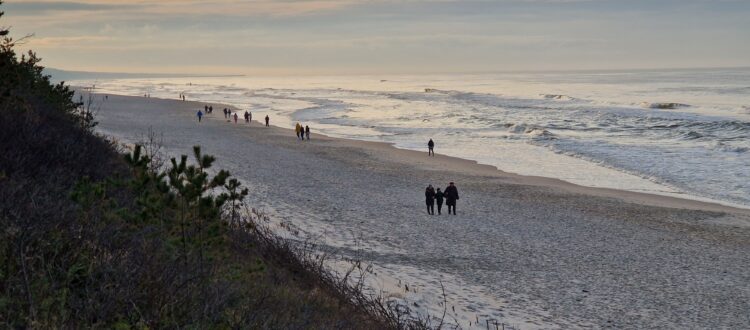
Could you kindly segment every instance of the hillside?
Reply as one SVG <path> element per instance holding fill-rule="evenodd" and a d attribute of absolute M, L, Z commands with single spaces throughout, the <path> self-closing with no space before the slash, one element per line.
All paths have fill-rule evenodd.
<path fill-rule="evenodd" d="M 73 92 L 61 84 L 53 85 L 33 53 L 19 56 L 13 51 L 14 42 L 3 29 L 0 34 L 0 233 L 0 324 L 5 328 L 375 328 L 407 327 L 377 300 L 370 300 L 326 272 L 318 261 L 260 226 L 265 215 L 241 212 L 246 190 L 225 171 L 208 174 L 214 159 L 195 147 L 194 154 L 162 163 L 152 144 L 124 151 L 92 132 L 96 122 L 87 102 L 73 102 Z"/>

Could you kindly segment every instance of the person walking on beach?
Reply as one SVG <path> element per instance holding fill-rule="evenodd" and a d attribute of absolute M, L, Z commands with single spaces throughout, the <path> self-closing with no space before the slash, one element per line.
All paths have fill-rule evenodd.
<path fill-rule="evenodd" d="M 203 114 L 199 109 L 197 113 L 198 114 L 196 114 L 198 118 L 199 123 L 200 123 L 202 118 Z"/>
<path fill-rule="evenodd" d="M 437 190 L 435 194 L 435 198 L 437 203 L 437 207 L 438 215 L 441 215 L 441 211 L 445 195 L 444 194 L 439 187 Z"/>
<path fill-rule="evenodd" d="M 210 105 L 208 109 L 208 113 L 212 113 L 213 109 L 212 105 Z"/>
<path fill-rule="evenodd" d="M 223 112 L 225 119 L 227 118 L 227 109 L 225 108 L 224 107 Z"/>
<path fill-rule="evenodd" d="M 208 109 L 208 105 L 204 105 L 204 111 L 205 113 L 209 113 Z"/>
<path fill-rule="evenodd" d="M 249 112 L 248 110 L 248 122 L 249 124 L 252 120 L 252 112 Z"/>
<path fill-rule="evenodd" d="M 434 187 L 433 189 L 432 185 L 428 185 L 428 186 L 425 191 L 425 195 L 426 201 L 427 211 L 429 215 L 434 215 L 435 192 Z"/>
<path fill-rule="evenodd" d="M 454 184 L 454 182 L 450 182 L 448 187 L 446 187 L 444 191 L 444 195 L 446 200 L 446 204 L 448 207 L 448 214 L 451 214 L 451 209 L 454 215 L 456 215 L 456 202 L 459 198 L 457 187 Z"/>
<path fill-rule="evenodd" d="M 265 118 L 265 126 L 268 127 L 269 127 L 269 121 L 270 119 L 268 115 L 266 115 Z"/>
<path fill-rule="evenodd" d="M 310 140 L 310 130 L 309 126 L 305 125 L 305 134 L 307 138 L 307 140 Z"/>
<path fill-rule="evenodd" d="M 236 124 L 238 120 L 238 116 L 236 112 L 235 112 L 233 116 L 234 122 Z"/>
<path fill-rule="evenodd" d="M 434 156 L 434 149 L 433 151 L 435 144 L 434 142 L 431 138 L 428 143 L 428 156 Z"/>
<path fill-rule="evenodd" d="M 249 114 L 246 110 L 244 113 L 244 118 L 246 123 L 249 123 Z"/>
<path fill-rule="evenodd" d="M 300 139 L 300 135 L 302 134 L 302 126 L 298 123 L 297 123 L 295 128 L 297 139 Z"/>

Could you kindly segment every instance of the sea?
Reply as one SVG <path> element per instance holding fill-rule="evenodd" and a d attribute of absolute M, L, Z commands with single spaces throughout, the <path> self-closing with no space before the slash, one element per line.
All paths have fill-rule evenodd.
<path fill-rule="evenodd" d="M 254 76 L 102 79 L 83 79 L 68 81 L 70 85 L 89 87 L 100 93 L 104 93 L 177 99 L 183 93 L 188 100 L 209 104 L 225 103 L 251 113 L 256 121 L 269 114 L 272 125 L 292 128 L 296 122 L 310 126 L 313 137 L 317 133 L 343 138 L 391 143 L 396 147 L 427 152 L 428 139 L 434 139 L 436 153 L 468 159 L 494 166 L 503 171 L 524 175 L 556 178 L 580 185 L 651 193 L 713 202 L 750 209 L 750 68 L 718 69 L 505 73 L 410 75 L 259 77 Z"/>

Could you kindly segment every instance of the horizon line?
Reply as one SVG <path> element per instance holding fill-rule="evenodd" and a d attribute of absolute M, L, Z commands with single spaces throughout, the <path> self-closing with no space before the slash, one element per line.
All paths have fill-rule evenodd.
<path fill-rule="evenodd" d="M 52 67 L 46 67 L 45 69 L 73 74 L 108 75 L 120 75 L 137 76 L 159 78 L 195 78 L 218 77 L 237 77 L 260 76 L 362 76 L 389 75 L 432 75 L 455 74 L 477 75 L 480 74 L 492 74 L 537 73 L 584 73 L 607 72 L 637 72 L 652 71 L 717 70 L 725 70 L 734 69 L 745 70 L 750 69 L 750 65 L 742 65 L 738 66 L 712 66 L 645 68 L 647 67 L 621 68 L 598 68 L 576 69 L 550 69 L 546 70 L 540 69 L 496 70 L 491 70 L 481 71 L 477 70 L 455 71 L 413 72 L 402 72 L 398 73 L 390 72 L 379 73 L 367 72 L 313 73 L 279 73 L 275 74 L 267 73 L 251 73 L 231 74 L 219 73 L 215 74 L 197 73 L 153 72 L 98 71 L 78 70 L 71 70 Z"/>

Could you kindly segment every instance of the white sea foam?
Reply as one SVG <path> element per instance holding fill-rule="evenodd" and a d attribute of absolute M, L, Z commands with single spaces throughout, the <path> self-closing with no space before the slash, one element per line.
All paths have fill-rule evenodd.
<path fill-rule="evenodd" d="M 274 125 L 291 126 L 298 121 L 310 125 L 313 131 L 341 137 L 394 143 L 397 147 L 422 150 L 430 137 L 437 142 L 437 152 L 475 160 L 515 173 L 561 178 L 577 184 L 715 199 L 723 202 L 750 206 L 750 115 L 746 102 L 750 97 L 750 70 L 717 70 L 707 74 L 703 71 L 642 72 L 636 75 L 610 73 L 420 76 L 362 77 L 252 78 L 188 78 L 130 79 L 99 81 L 77 81 L 72 84 L 95 85 L 102 92 L 175 98 L 182 92 L 191 100 L 228 103 L 253 111 L 256 119 L 270 114 Z M 667 102 L 646 102 L 642 100 L 671 100 Z"/>

